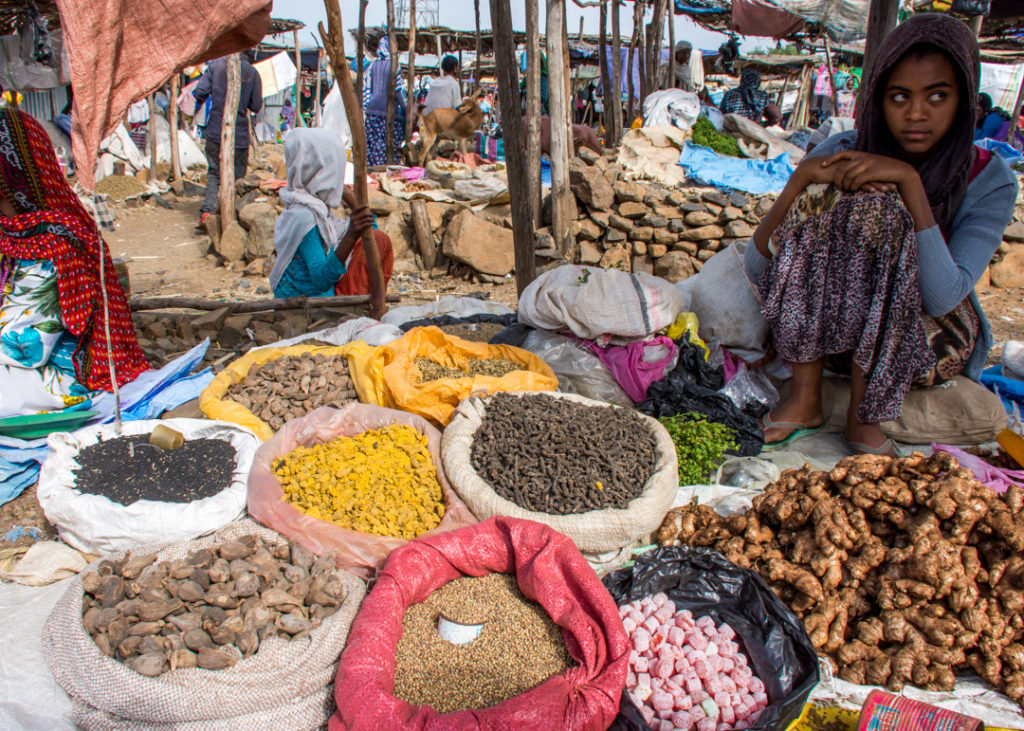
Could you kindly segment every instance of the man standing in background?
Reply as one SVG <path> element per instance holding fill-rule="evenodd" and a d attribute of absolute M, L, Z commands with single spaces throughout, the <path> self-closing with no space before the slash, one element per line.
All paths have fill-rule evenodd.
<path fill-rule="evenodd" d="M 200 209 L 200 220 L 197 228 L 203 229 L 206 218 L 217 211 L 220 175 L 221 130 L 225 112 L 224 108 L 227 88 L 227 57 L 212 60 L 193 92 L 198 107 L 205 103 L 207 98 L 211 99 L 210 115 L 205 128 L 205 151 L 208 168 L 205 197 Z M 241 86 L 235 132 L 234 173 L 236 181 L 246 175 L 250 140 L 248 112 L 259 113 L 263 103 L 261 78 L 251 64 L 247 54 L 241 54 Z"/>
<path fill-rule="evenodd" d="M 462 103 L 463 97 L 458 77 L 459 66 L 457 58 L 452 55 L 446 55 L 441 62 L 442 76 L 432 80 L 425 100 L 421 118 L 425 118 L 436 109 L 445 108 L 457 108 Z"/>
<path fill-rule="evenodd" d="M 674 50 L 675 59 L 674 78 L 669 78 L 669 62 L 660 65 L 658 72 L 658 84 L 661 89 L 675 88 L 699 94 L 704 87 L 703 59 L 699 53 L 696 59 L 692 58 L 692 44 L 688 41 L 682 40 L 676 43 Z"/>

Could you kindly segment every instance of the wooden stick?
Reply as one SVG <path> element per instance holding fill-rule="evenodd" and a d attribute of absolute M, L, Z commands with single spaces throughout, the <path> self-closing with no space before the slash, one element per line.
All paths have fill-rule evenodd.
<path fill-rule="evenodd" d="M 541 49 L 539 31 L 539 19 L 538 0 L 526 0 L 526 47 L 527 59 L 526 82 L 526 133 L 527 199 L 529 203 L 531 230 L 536 230 L 541 227 L 541 205 L 542 197 L 541 170 L 540 119 L 542 115 L 541 96 Z"/>
<path fill-rule="evenodd" d="M 368 3 L 368 0 L 358 0 L 359 6 L 358 17 L 357 42 L 356 59 L 356 80 L 355 84 L 356 92 L 356 97 L 361 105 L 362 100 L 365 57 L 364 39 L 365 37 L 365 14 Z"/>
<path fill-rule="evenodd" d="M 150 182 L 155 182 L 157 178 L 157 172 L 156 170 L 158 157 L 157 142 L 157 108 L 155 100 L 155 93 L 150 93 L 147 98 L 149 111 L 148 130 L 148 139 L 150 150 L 150 168 L 148 177 Z"/>
<path fill-rule="evenodd" d="M 666 81 L 666 88 L 675 88 L 676 84 L 675 77 L 675 67 L 676 63 L 675 54 L 676 37 L 675 33 L 674 16 L 674 4 L 675 0 L 670 0 L 666 3 L 667 11 L 667 19 L 669 38 L 669 50 L 668 77 Z M 692 49 L 690 59 L 691 69 L 694 62 L 694 51 L 697 51 L 697 55 L 696 62 L 702 62 L 699 49 Z"/>
<path fill-rule="evenodd" d="M 599 64 L 602 95 L 607 110 L 610 97 L 610 73 L 606 51 L 608 38 L 607 34 L 608 14 L 608 0 L 601 0 L 599 14 L 599 46 L 600 52 Z M 607 120 L 605 119 L 603 123 L 605 127 L 605 133 L 606 141 L 610 139 Z"/>
<path fill-rule="evenodd" d="M 385 148 L 385 164 L 391 164 L 397 161 L 395 148 L 398 141 L 395 137 L 396 97 L 397 75 L 399 66 L 399 54 L 396 42 L 394 0 L 386 0 L 387 14 L 387 36 L 392 56 L 389 62 L 389 70 L 386 103 Z"/>
<path fill-rule="evenodd" d="M 635 104 L 634 96 L 635 92 L 634 73 L 636 62 L 636 58 L 637 46 L 639 42 L 639 28 L 642 23 L 642 14 L 640 2 L 635 2 L 634 7 L 633 30 L 629 48 L 629 53 L 627 73 L 627 104 L 626 108 L 627 112 L 623 125 L 625 127 L 627 125 L 631 126 L 635 116 L 634 112 Z"/>
<path fill-rule="evenodd" d="M 316 79 L 314 97 L 314 124 L 317 128 L 321 126 L 321 105 L 320 101 L 321 91 L 321 77 L 323 54 L 323 50 L 318 48 L 317 62 Z"/>
<path fill-rule="evenodd" d="M 426 207 L 426 202 L 420 199 L 410 201 L 412 221 L 417 243 L 424 271 L 429 272 L 434 266 L 436 258 L 436 247 Z"/>
<path fill-rule="evenodd" d="M 301 112 L 301 104 L 300 97 L 302 86 L 301 76 L 302 72 L 301 54 L 299 44 L 299 33 L 297 28 L 293 30 L 293 38 L 295 49 L 295 63 L 297 71 L 295 86 L 295 114 L 297 127 L 305 127 L 306 125 Z"/>
<path fill-rule="evenodd" d="M 235 203 L 235 175 L 234 170 L 235 148 L 235 128 L 240 97 L 241 75 L 240 57 L 236 53 L 230 55 L 227 60 L 227 85 L 222 126 L 220 157 L 219 195 L 220 223 L 221 232 L 226 231 L 228 224 L 236 220 Z"/>
<path fill-rule="evenodd" d="M 536 275 L 534 232 L 527 193 L 529 189 L 528 176 L 522 131 L 522 114 L 519 102 L 519 87 L 518 68 L 515 55 L 515 44 L 509 0 L 490 0 L 490 10 L 494 41 L 495 65 L 499 88 L 499 98 L 505 100 L 502 105 L 502 121 L 505 131 L 506 158 L 512 215 L 517 289 L 520 294 L 532 282 Z M 527 8 L 530 3 L 536 4 L 537 0 L 527 0 Z M 539 64 L 539 55 L 533 55 L 534 60 Z"/>
<path fill-rule="evenodd" d="M 416 0 L 410 0 L 409 13 L 408 69 L 407 90 L 407 108 L 405 137 L 406 145 L 406 154 L 411 164 L 413 160 L 412 140 L 415 117 L 415 85 L 416 27 Z"/>
<path fill-rule="evenodd" d="M 177 71 L 171 76 L 169 117 L 170 143 L 171 169 L 170 180 L 178 180 L 181 176 L 180 154 L 178 140 L 178 113 L 177 98 L 179 94 L 179 73 Z"/>
<path fill-rule="evenodd" d="M 141 311 L 172 309 L 189 309 L 205 311 L 214 311 L 226 308 L 233 313 L 248 313 L 274 310 L 301 309 L 307 307 L 326 307 L 355 306 L 368 304 L 371 299 L 369 295 L 350 295 L 346 296 L 316 297 L 303 296 L 244 302 L 229 302 L 198 298 L 178 297 L 134 298 L 130 301 L 130 310 Z M 387 295 L 387 302 L 400 302 L 399 294 Z"/>
<path fill-rule="evenodd" d="M 623 129 L 621 82 L 621 73 L 622 69 L 619 0 L 610 0 L 612 5 L 611 10 L 612 40 L 612 78 L 611 85 L 613 90 L 611 98 L 605 100 L 606 110 L 610 108 L 612 118 L 610 143 L 605 146 L 612 147 L 617 145 L 621 138 Z"/>
<path fill-rule="evenodd" d="M 565 43 L 564 24 L 565 0 L 547 0 L 546 44 L 548 61 L 550 150 L 549 155 L 551 161 L 552 231 L 556 246 L 563 254 L 570 254 L 574 245 L 571 227 L 574 219 L 574 195 L 569 186 L 569 165 L 572 141 L 570 122 L 570 113 L 565 84 L 566 66 L 555 59 L 563 59 Z"/>
<path fill-rule="evenodd" d="M 474 0 L 475 26 L 475 31 L 476 35 L 475 40 L 475 89 L 481 88 L 481 64 L 482 42 L 480 20 L 480 0 Z"/>
<path fill-rule="evenodd" d="M 1024 106 L 1024 79 L 1023 77 L 1015 103 L 1007 133 L 1006 140 L 1013 148 L 1018 148 L 1017 137 L 1015 133 L 1017 129 L 1017 122 Z"/>
<path fill-rule="evenodd" d="M 826 54 L 826 61 L 830 79 L 831 97 L 833 110 L 832 111 L 832 116 L 838 116 L 838 93 L 835 73 L 832 61 L 830 42 L 827 34 L 824 39 L 824 46 Z"/>
<path fill-rule="evenodd" d="M 365 131 L 361 111 L 361 104 L 356 95 L 347 66 L 344 45 L 342 18 L 338 0 L 324 0 L 328 21 L 329 31 L 325 30 L 322 22 L 318 24 L 318 29 L 326 49 L 342 96 L 352 136 L 352 163 L 354 167 L 354 178 L 353 193 L 357 206 L 367 205 L 368 198 L 366 179 L 367 164 Z M 380 252 L 377 247 L 373 230 L 367 230 L 362 238 L 371 286 L 371 316 L 379 320 L 386 311 L 385 299 L 386 287 Z"/>

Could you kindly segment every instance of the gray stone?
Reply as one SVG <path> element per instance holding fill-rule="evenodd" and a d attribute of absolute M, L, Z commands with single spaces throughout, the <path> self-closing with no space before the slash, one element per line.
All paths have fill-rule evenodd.
<path fill-rule="evenodd" d="M 481 219 L 468 210 L 464 210 L 451 221 L 446 233 L 443 244 L 443 253 L 451 259 L 466 264 L 478 272 L 501 277 L 511 272 L 514 267 L 514 248 L 512 231 L 495 225 Z"/>
<path fill-rule="evenodd" d="M 654 229 L 647 226 L 638 226 L 629 231 L 629 236 L 632 240 L 642 242 L 647 242 L 651 241 L 654 235 Z"/>
<path fill-rule="evenodd" d="M 641 256 L 647 254 L 647 244 L 643 241 L 635 240 L 632 247 L 634 255 L 639 255 Z"/>
<path fill-rule="evenodd" d="M 244 258 L 248 261 L 268 256 L 275 251 L 274 242 L 274 233 L 277 217 L 276 207 L 267 202 L 254 202 L 246 205 L 239 211 L 239 221 L 248 233 L 244 254 Z"/>
<path fill-rule="evenodd" d="M 680 233 L 686 229 L 683 219 L 673 219 L 669 221 L 668 230 L 674 233 Z"/>
<path fill-rule="evenodd" d="M 705 208 L 700 210 L 688 213 L 684 220 L 687 225 L 697 227 L 716 224 L 718 221 L 718 217 L 711 214 Z"/>
<path fill-rule="evenodd" d="M 711 203 L 723 207 L 730 205 L 730 198 L 721 192 L 712 190 L 713 191 L 707 191 L 702 194 L 702 199 L 707 203 Z"/>
<path fill-rule="evenodd" d="M 655 259 L 662 257 L 667 254 L 669 250 L 667 246 L 660 244 L 652 244 L 647 247 L 648 254 Z"/>
<path fill-rule="evenodd" d="M 1006 228 L 1003 237 L 1004 239 L 1011 242 L 1024 242 L 1024 223 L 1015 221 Z"/>
<path fill-rule="evenodd" d="M 634 182 L 620 180 L 615 184 L 614 189 L 616 199 L 621 203 L 628 202 L 639 202 L 643 201 L 646 190 L 639 184 Z"/>
<path fill-rule="evenodd" d="M 723 209 L 721 216 L 721 218 L 725 220 L 737 220 L 742 219 L 744 215 L 741 209 L 733 206 L 728 206 Z"/>
<path fill-rule="evenodd" d="M 1004 255 L 1000 261 L 991 265 L 990 270 L 990 279 L 992 286 L 1002 288 L 1024 287 L 1024 244 L 1012 244 L 1008 253 Z"/>
<path fill-rule="evenodd" d="M 667 227 L 668 223 L 668 219 L 659 216 L 651 215 L 647 215 L 638 221 L 641 225 L 659 229 Z"/>
<path fill-rule="evenodd" d="M 732 193 L 729 197 L 730 202 L 735 206 L 741 208 L 749 203 L 749 197 L 744 193 L 736 191 Z"/>
<path fill-rule="evenodd" d="M 610 212 L 605 210 L 595 210 L 591 209 L 588 213 L 589 217 L 603 229 L 609 227 Z"/>
<path fill-rule="evenodd" d="M 637 219 L 641 218 L 649 213 L 649 209 L 645 204 L 637 202 L 624 202 L 619 207 L 619 214 L 626 218 L 633 219 Z"/>
<path fill-rule="evenodd" d="M 704 249 L 698 252 L 697 257 L 701 262 L 705 262 L 711 258 L 716 253 L 710 249 Z"/>
<path fill-rule="evenodd" d="M 580 263 L 586 265 L 596 265 L 601 260 L 602 254 L 602 249 L 593 242 L 587 241 L 581 241 L 579 245 L 580 249 Z"/>
<path fill-rule="evenodd" d="M 774 202 L 770 199 L 762 196 L 757 202 L 754 207 L 754 214 L 759 218 L 763 218 L 769 212 Z"/>
<path fill-rule="evenodd" d="M 606 232 L 605 241 L 609 243 L 617 243 L 625 241 L 627 238 L 626 232 L 615 229 L 610 229 Z"/>
<path fill-rule="evenodd" d="M 229 222 L 214 246 L 216 252 L 225 259 L 230 262 L 242 261 L 245 252 L 247 240 L 247 233 L 238 222 Z"/>
<path fill-rule="evenodd" d="M 694 267 L 689 258 L 685 253 L 673 251 L 667 253 L 656 260 L 654 266 L 654 274 L 671 282 L 678 282 L 686 279 L 693 275 L 695 271 Z"/>
<path fill-rule="evenodd" d="M 678 239 L 676 235 L 664 229 L 656 229 L 654 232 L 653 240 L 657 243 L 665 245 L 670 247 L 674 245 Z"/>
<path fill-rule="evenodd" d="M 749 224 L 742 220 L 734 220 L 726 224 L 725 229 L 725 236 L 733 238 L 743 238 L 751 236 L 753 234 L 753 230 Z"/>
<path fill-rule="evenodd" d="M 570 187 L 573 193 L 585 204 L 596 209 L 608 209 L 614 202 L 615 195 L 613 189 L 604 177 L 601 171 L 595 167 L 576 165 L 571 165 L 570 170 Z"/>
<path fill-rule="evenodd" d="M 627 272 L 631 272 L 631 258 L 629 248 L 622 245 L 616 245 L 605 251 L 598 266 L 607 269 L 619 269 Z"/>
<path fill-rule="evenodd" d="M 580 159 L 584 161 L 589 165 L 594 165 L 602 158 L 599 154 L 587 147 L 580 147 L 576 153 Z"/>
<path fill-rule="evenodd" d="M 724 235 L 724 231 L 721 226 L 713 225 L 708 225 L 697 228 L 689 229 L 681 234 L 681 238 L 685 240 L 699 242 L 709 239 L 721 239 Z"/>
<path fill-rule="evenodd" d="M 613 213 L 609 217 L 609 223 L 611 228 L 621 231 L 631 231 L 633 227 L 633 222 L 629 219 Z"/>
<path fill-rule="evenodd" d="M 577 231 L 579 238 L 587 240 L 597 240 L 603 232 L 602 227 L 588 217 L 586 217 L 577 221 Z"/>
<path fill-rule="evenodd" d="M 634 255 L 632 258 L 632 269 L 633 273 L 644 273 L 653 275 L 654 271 L 654 262 L 649 256 Z"/>
<path fill-rule="evenodd" d="M 696 242 L 687 241 L 678 241 L 673 248 L 676 250 L 682 251 L 689 255 L 696 255 L 699 247 Z"/>

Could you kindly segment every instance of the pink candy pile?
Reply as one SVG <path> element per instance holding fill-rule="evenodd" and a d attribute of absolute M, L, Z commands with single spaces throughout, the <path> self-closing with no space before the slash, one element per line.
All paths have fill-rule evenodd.
<path fill-rule="evenodd" d="M 675 604 L 663 592 L 639 601 L 633 601 L 619 608 L 620 616 L 633 645 L 627 679 L 627 688 L 633 701 L 654 731 L 738 731 L 750 728 L 768 702 L 765 686 L 748 665 L 748 659 L 734 640 L 736 633 L 727 623 L 719 626 L 707 615 L 695 620 L 689 610 L 676 611 Z"/>

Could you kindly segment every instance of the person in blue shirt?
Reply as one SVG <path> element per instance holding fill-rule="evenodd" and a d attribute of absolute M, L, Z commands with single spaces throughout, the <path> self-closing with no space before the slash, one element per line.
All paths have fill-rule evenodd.
<path fill-rule="evenodd" d="M 979 96 L 979 113 L 975 136 L 975 141 L 987 138 L 998 139 L 997 135 L 1000 129 L 1009 118 L 1008 114 L 1000 108 L 994 106 L 990 95 L 982 92 Z"/>
<path fill-rule="evenodd" d="M 372 227 L 373 218 L 367 206 L 354 207 L 354 201 L 343 187 L 346 153 L 343 143 L 336 133 L 326 129 L 298 128 L 290 132 L 285 143 L 285 157 L 288 185 L 280 191 L 280 199 L 286 206 L 275 226 L 275 244 L 277 259 L 269 278 L 275 297 L 312 296 L 333 296 L 336 285 L 346 273 L 355 246 L 365 232 Z M 336 217 L 330 212 L 340 206 L 344 200 L 353 212 L 348 222 Z"/>

